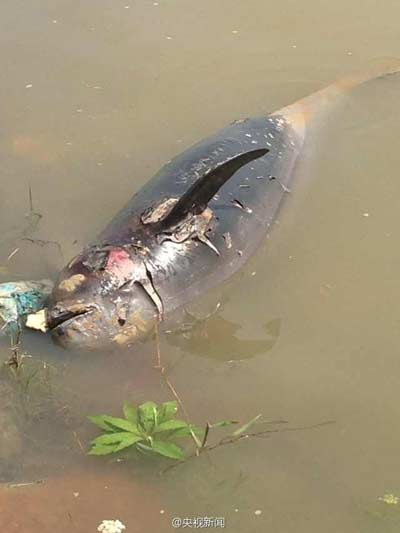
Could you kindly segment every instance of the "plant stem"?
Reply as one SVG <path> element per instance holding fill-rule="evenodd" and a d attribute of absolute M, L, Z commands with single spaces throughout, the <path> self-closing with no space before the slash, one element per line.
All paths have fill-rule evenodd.
<path fill-rule="evenodd" d="M 313 429 L 328 425 L 335 423 L 334 419 L 327 421 L 307 426 L 302 426 L 290 428 L 276 429 L 270 429 L 258 432 L 247 433 L 237 436 L 229 436 L 223 438 L 215 444 L 198 448 L 185 459 L 187 460 L 199 456 L 200 452 L 211 451 L 222 446 L 235 443 L 242 439 L 253 437 L 266 437 L 270 434 L 291 431 L 297 431 Z M 162 474 L 183 463 L 181 462 L 170 464 L 159 473 Z"/>
<path fill-rule="evenodd" d="M 160 340 L 158 323 L 156 323 L 155 328 L 156 350 L 157 359 L 157 363 L 154 368 L 158 370 L 165 383 L 176 400 L 181 409 L 183 413 L 184 417 L 189 425 L 191 424 L 190 419 L 184 404 L 178 393 L 166 374 L 166 369 L 163 365 L 162 367 L 161 358 Z M 199 446 L 199 441 L 193 431 L 191 431 L 191 436 L 195 444 L 197 449 L 202 446 Z"/>

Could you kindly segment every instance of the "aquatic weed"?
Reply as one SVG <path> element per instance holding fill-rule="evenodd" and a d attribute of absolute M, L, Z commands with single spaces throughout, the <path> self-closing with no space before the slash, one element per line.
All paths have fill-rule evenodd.
<path fill-rule="evenodd" d="M 142 452 L 162 455 L 170 458 L 180 460 L 184 459 L 183 449 L 173 441 L 179 438 L 201 434 L 201 429 L 182 420 L 175 418 L 178 408 L 177 401 L 167 401 L 158 406 L 154 402 L 148 401 L 136 407 L 127 403 L 123 406 L 124 419 L 107 415 L 89 416 L 90 420 L 105 432 L 92 441 L 89 454 L 96 455 L 105 455 L 118 452 L 132 446 Z"/>
<path fill-rule="evenodd" d="M 260 420 L 261 414 L 253 418 L 228 435 L 212 445 L 208 444 L 210 431 L 238 424 L 236 420 L 224 420 L 213 423 L 207 423 L 204 429 L 180 419 L 175 418 L 178 408 L 178 403 L 175 399 L 158 405 L 151 401 L 145 402 L 137 407 L 126 402 L 123 407 L 124 418 L 115 417 L 107 415 L 88 416 L 89 420 L 103 430 L 103 434 L 95 438 L 91 443 L 89 454 L 94 455 L 106 455 L 118 452 L 133 446 L 138 451 L 154 455 L 159 455 L 180 461 L 193 456 L 198 456 L 203 450 L 211 450 L 218 446 L 235 442 L 246 436 L 250 436 L 249 429 Z M 195 450 L 186 456 L 182 447 L 176 443 L 177 439 L 190 437 L 195 443 Z"/>

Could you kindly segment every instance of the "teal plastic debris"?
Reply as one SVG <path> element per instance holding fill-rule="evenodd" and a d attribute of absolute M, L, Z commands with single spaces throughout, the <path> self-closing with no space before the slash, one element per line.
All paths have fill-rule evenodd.
<path fill-rule="evenodd" d="M 28 315 L 40 311 L 45 305 L 46 301 L 52 290 L 54 284 L 49 280 L 41 280 L 37 281 L 24 281 L 8 282 L 0 284 L 0 332 L 10 334 L 12 339 L 16 339 L 25 323 Z"/>

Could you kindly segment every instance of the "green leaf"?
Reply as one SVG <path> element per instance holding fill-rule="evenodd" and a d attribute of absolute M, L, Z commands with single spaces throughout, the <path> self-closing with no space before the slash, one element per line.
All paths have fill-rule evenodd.
<path fill-rule="evenodd" d="M 132 443 L 142 440 L 141 436 L 126 432 L 118 432 L 114 433 L 110 433 L 101 435 L 96 438 L 92 441 L 92 445 L 96 446 L 97 445 L 103 445 L 118 444 L 122 442 L 133 441 Z"/>
<path fill-rule="evenodd" d="M 182 420 L 168 420 L 162 423 L 161 423 L 155 428 L 154 433 L 158 433 L 166 431 L 174 430 L 184 428 L 190 428 L 189 424 Z"/>
<path fill-rule="evenodd" d="M 114 452 L 117 446 L 116 444 L 114 445 L 96 445 L 92 447 L 88 453 L 90 455 L 105 455 L 110 454 Z"/>
<path fill-rule="evenodd" d="M 128 402 L 124 402 L 123 408 L 123 412 L 126 419 L 131 422 L 135 424 L 137 424 L 138 415 L 137 408 L 133 405 L 129 404 Z"/>
<path fill-rule="evenodd" d="M 160 423 L 170 420 L 170 419 L 174 418 L 175 414 L 177 413 L 178 407 L 177 401 L 170 401 L 162 403 L 158 409 L 158 418 Z"/>
<path fill-rule="evenodd" d="M 135 444 L 141 440 L 141 437 L 138 436 L 133 434 L 125 434 L 127 435 L 117 446 L 114 450 L 114 452 L 117 452 L 124 449 L 129 447 Z"/>
<path fill-rule="evenodd" d="M 225 427 L 228 426 L 233 425 L 238 423 L 238 421 L 223 420 L 225 421 L 220 421 L 209 425 L 210 429 L 213 428 Z"/>
<path fill-rule="evenodd" d="M 157 405 L 153 402 L 147 402 L 139 406 L 138 411 L 138 423 L 143 430 L 147 433 L 151 433 L 154 428 L 157 424 Z"/>
<path fill-rule="evenodd" d="M 183 460 L 184 456 L 183 452 L 181 448 L 175 444 L 170 442 L 156 440 L 153 444 L 152 449 L 155 453 L 162 455 L 166 457 L 179 460 Z"/>
<path fill-rule="evenodd" d="M 92 447 L 88 454 L 95 455 L 105 455 L 118 452 L 133 445 L 137 443 L 141 438 L 140 436 L 125 432 L 115 433 L 110 434 L 102 435 L 98 437 L 92 441 Z"/>
<path fill-rule="evenodd" d="M 139 434 L 137 424 L 125 419 L 117 417 L 107 416 L 105 417 L 104 418 L 106 423 L 119 429 L 121 429 L 125 431 L 137 434 Z"/>
<path fill-rule="evenodd" d="M 114 417 L 107 415 L 99 415 L 95 416 L 88 416 L 88 419 L 93 423 L 102 429 L 108 432 L 113 432 L 117 429 L 122 429 L 134 433 L 138 433 L 137 425 L 127 420 L 120 418 Z"/>
<path fill-rule="evenodd" d="M 262 414 L 260 414 L 258 415 L 245 424 L 232 433 L 232 436 L 237 437 L 235 436 L 239 436 L 245 433 L 253 426 L 255 422 L 261 418 Z"/>
<path fill-rule="evenodd" d="M 107 415 L 99 415 L 95 416 L 88 416 L 88 419 L 93 423 L 102 429 L 106 431 L 113 431 L 113 428 L 108 425 L 105 421 L 105 419 Z"/>

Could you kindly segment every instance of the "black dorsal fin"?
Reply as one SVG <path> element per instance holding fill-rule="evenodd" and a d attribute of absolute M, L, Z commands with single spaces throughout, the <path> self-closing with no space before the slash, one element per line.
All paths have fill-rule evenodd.
<path fill-rule="evenodd" d="M 186 217 L 190 213 L 195 215 L 200 213 L 206 208 L 208 203 L 218 191 L 240 168 L 254 160 L 263 156 L 270 150 L 263 148 L 243 153 L 234 157 L 210 170 L 203 176 L 197 180 L 183 195 L 164 219 L 157 223 L 161 229 L 173 227 Z"/>

